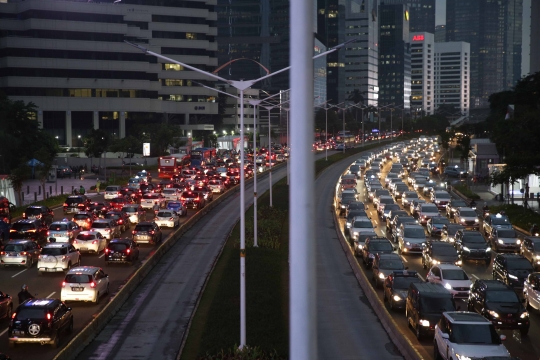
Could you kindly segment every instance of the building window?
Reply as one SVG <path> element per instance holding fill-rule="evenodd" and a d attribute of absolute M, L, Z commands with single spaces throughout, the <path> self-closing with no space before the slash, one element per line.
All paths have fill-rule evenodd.
<path fill-rule="evenodd" d="M 166 64 L 168 63 L 164 64 L 164 70 L 169 71 L 183 71 L 184 69 L 185 68 L 181 65 L 177 64 Z"/>
<path fill-rule="evenodd" d="M 197 34 L 195 33 L 186 33 L 186 39 L 191 40 L 196 40 L 197 38 Z"/>

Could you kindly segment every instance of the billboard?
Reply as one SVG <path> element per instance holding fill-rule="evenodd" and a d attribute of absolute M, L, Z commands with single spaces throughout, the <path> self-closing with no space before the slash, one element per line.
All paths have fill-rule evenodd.
<path fill-rule="evenodd" d="M 143 143 L 143 156 L 150 156 L 150 143 Z"/>

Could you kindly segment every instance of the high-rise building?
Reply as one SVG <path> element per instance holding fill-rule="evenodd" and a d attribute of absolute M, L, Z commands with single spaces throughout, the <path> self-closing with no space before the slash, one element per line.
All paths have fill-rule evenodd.
<path fill-rule="evenodd" d="M 535 73 L 540 71 L 540 41 L 537 40 L 540 39 L 540 21 L 537 20 L 540 19 L 540 2 L 535 0 L 531 1 L 530 15 L 531 13 L 530 39 L 530 74 Z"/>
<path fill-rule="evenodd" d="M 445 42 L 446 40 L 446 25 L 437 25 L 435 28 L 435 42 Z"/>
<path fill-rule="evenodd" d="M 424 32 L 435 33 L 435 0 L 380 0 L 381 5 L 393 5 L 402 4 L 406 6 L 407 14 L 409 18 L 409 28 L 410 32 Z"/>
<path fill-rule="evenodd" d="M 389 105 L 400 106 L 407 111 L 410 107 L 411 83 L 411 69 L 409 45 L 409 22 L 406 15 L 406 6 L 402 4 L 390 5 L 380 4 L 379 9 L 379 94 L 378 103 L 381 107 Z"/>
<path fill-rule="evenodd" d="M 471 49 L 471 107 L 489 107 L 488 99 L 492 93 L 499 92 L 515 85 L 515 81 L 521 76 L 521 44 L 522 0 L 478 0 L 474 1 L 464 0 L 447 1 L 446 18 L 446 41 L 462 41 L 470 43 Z"/>
<path fill-rule="evenodd" d="M 410 101 L 411 113 L 415 115 L 424 113 L 432 115 L 435 109 L 434 100 L 434 56 L 435 50 L 434 34 L 426 32 L 420 33 L 410 33 L 411 70 L 411 96 Z"/>
<path fill-rule="evenodd" d="M 175 64 L 145 54 L 123 42 L 127 40 L 139 44 L 153 51 L 209 72 L 217 66 L 215 35 L 215 13 L 210 10 L 210 1 L 200 0 L 181 2 L 177 6 L 119 5 L 112 3 L 50 0 L 44 1 L 26 1 L 0 2 L 0 15 L 2 27 L 0 34 L 0 89 L 12 99 L 37 104 L 37 118 L 40 126 L 57 138 L 61 145 L 82 147 L 82 138 L 92 129 L 102 129 L 115 138 L 124 138 L 136 124 L 151 124 L 165 121 L 178 124 L 189 123 L 190 116 L 218 114 L 217 94 L 193 84 L 191 80 L 208 81 L 208 77 Z"/>
<path fill-rule="evenodd" d="M 456 111 L 458 111 L 463 115 L 469 115 L 469 109 L 470 80 L 469 75 L 470 44 L 463 42 L 435 42 L 435 49 L 435 109 L 442 105 L 453 105 Z M 451 116 L 460 117 L 455 114 L 445 114 Z"/>

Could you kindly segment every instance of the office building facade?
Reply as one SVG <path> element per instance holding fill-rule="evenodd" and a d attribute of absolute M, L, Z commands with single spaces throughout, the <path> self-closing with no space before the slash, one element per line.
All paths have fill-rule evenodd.
<path fill-rule="evenodd" d="M 410 32 L 424 32 L 435 33 L 435 0 L 380 0 L 381 5 L 405 5 L 406 16 L 408 17 L 409 23 L 409 28 Z"/>
<path fill-rule="evenodd" d="M 390 5 L 381 4 L 379 7 L 379 75 L 379 107 L 391 105 L 395 107 L 401 106 L 407 112 L 410 107 L 411 85 L 411 69 L 409 39 L 409 22 L 405 14 L 406 6 L 402 4 Z"/>
<path fill-rule="evenodd" d="M 420 116 L 423 114 L 433 114 L 435 109 L 434 100 L 434 81 L 435 77 L 434 68 L 434 34 L 425 32 L 420 33 L 410 33 L 411 71 L 411 95 L 410 100 L 411 114 L 414 116 Z"/>
<path fill-rule="evenodd" d="M 435 42 L 445 42 L 446 40 L 446 25 L 437 25 L 435 28 Z"/>
<path fill-rule="evenodd" d="M 523 0 L 479 0 L 475 1 L 463 0 L 455 0 L 446 2 L 446 42 L 461 41 L 470 43 L 471 49 L 471 108 L 483 108 L 489 106 L 489 95 L 508 89 L 514 85 L 521 75 L 521 48 Z"/>
<path fill-rule="evenodd" d="M 532 74 L 540 71 L 540 41 L 537 40 L 540 39 L 540 21 L 537 20 L 540 19 L 540 2 L 536 1 L 531 1 L 530 14 L 531 18 L 530 27 L 530 57 L 529 72 Z"/>
<path fill-rule="evenodd" d="M 126 136 L 135 124 L 149 124 L 167 121 L 184 125 L 193 116 L 207 116 L 218 113 L 216 94 L 192 84 L 193 80 L 207 82 L 208 77 L 179 65 L 158 59 L 126 44 L 124 40 L 139 44 L 155 52 L 209 72 L 217 66 L 216 15 L 212 10 L 211 1 L 191 1 L 189 8 L 123 4 L 44 0 L 0 3 L 2 30 L 0 34 L 0 89 L 12 99 L 36 103 L 38 110 L 37 117 L 40 125 L 56 137 L 61 145 L 81 146 L 81 138 L 92 129 L 102 129 L 118 139 Z"/>

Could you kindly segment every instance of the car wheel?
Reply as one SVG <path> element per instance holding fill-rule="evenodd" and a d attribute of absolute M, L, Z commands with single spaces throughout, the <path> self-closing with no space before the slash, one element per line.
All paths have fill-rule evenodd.
<path fill-rule="evenodd" d="M 531 308 L 530 304 L 527 298 L 528 297 L 524 297 L 524 307 L 528 310 L 532 309 Z"/>
<path fill-rule="evenodd" d="M 92 301 L 92 303 L 96 304 L 99 300 L 100 295 L 98 291 L 95 297 Z"/>
<path fill-rule="evenodd" d="M 467 310 L 470 312 L 474 312 L 474 308 L 472 304 L 469 302 L 468 302 L 467 306 Z"/>
<path fill-rule="evenodd" d="M 11 319 L 13 311 L 13 307 L 11 304 L 7 310 L 6 317 L 7 319 Z"/>
<path fill-rule="evenodd" d="M 418 323 L 415 328 L 415 333 L 417 340 L 421 341 L 420 340 L 422 339 L 422 335 L 420 331 L 420 326 Z"/>
<path fill-rule="evenodd" d="M 489 266 L 491 263 L 491 259 L 486 259 L 485 262 L 486 266 Z"/>
<path fill-rule="evenodd" d="M 31 259 L 27 260 L 26 266 L 27 268 L 31 268 L 33 265 L 33 258 L 29 258 Z"/>
<path fill-rule="evenodd" d="M 109 284 L 107 284 L 106 290 L 105 294 L 108 295 L 110 293 L 109 288 Z"/>
<path fill-rule="evenodd" d="M 68 262 L 67 266 L 64 270 L 65 273 L 69 272 L 69 271 L 72 266 L 71 262 Z"/>
<path fill-rule="evenodd" d="M 73 318 L 71 318 L 70 323 L 66 331 L 68 332 L 66 333 L 72 333 L 73 331 Z"/>
<path fill-rule="evenodd" d="M 497 277 L 495 271 L 492 271 L 492 276 L 493 280 L 497 280 Z"/>
<path fill-rule="evenodd" d="M 527 336 L 529 331 L 529 330 L 528 326 L 527 328 L 524 328 L 520 329 L 520 332 L 521 336 Z"/>
<path fill-rule="evenodd" d="M 423 269 L 427 269 L 427 266 L 425 262 L 425 260 L 422 256 L 422 263 Z"/>

